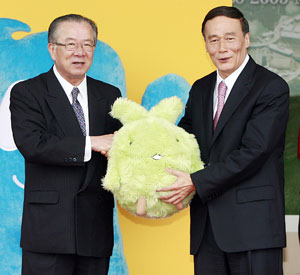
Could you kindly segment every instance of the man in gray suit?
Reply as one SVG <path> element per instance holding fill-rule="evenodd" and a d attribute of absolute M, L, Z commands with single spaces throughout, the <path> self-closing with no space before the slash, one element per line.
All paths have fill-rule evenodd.
<path fill-rule="evenodd" d="M 101 187 L 101 179 L 106 173 L 107 161 L 106 156 L 112 142 L 114 133 L 121 125 L 108 114 L 115 99 L 121 96 L 119 89 L 106 83 L 87 77 L 86 73 L 92 64 L 94 51 L 97 41 L 97 26 L 93 21 L 80 15 L 70 14 L 55 19 L 50 25 L 48 35 L 48 49 L 55 65 L 47 72 L 28 80 L 19 83 L 13 87 L 11 94 L 11 103 L 10 107 L 13 133 L 15 142 L 25 160 L 25 188 L 21 240 L 23 254 L 22 275 L 52 275 L 107 274 L 113 246 L 113 213 L 114 201 L 113 196 Z"/>
<path fill-rule="evenodd" d="M 285 144 L 285 133 L 288 119 L 289 105 L 289 89 L 287 83 L 280 77 L 255 63 L 247 53 L 250 42 L 250 36 L 248 22 L 237 8 L 221 6 L 209 11 L 202 24 L 202 31 L 208 53 L 217 70 L 195 82 L 191 89 L 184 116 L 178 125 L 195 135 L 200 147 L 201 157 L 206 164 L 205 168 L 190 175 L 180 171 L 168 170 L 178 178 L 173 185 L 160 191 L 171 191 L 169 195 L 161 196 L 163 201 L 177 205 L 191 192 L 196 191 L 190 207 L 191 217 L 191 252 L 194 256 L 195 274 L 203 275 L 230 274 L 261 275 L 282 275 L 282 248 L 286 243 L 285 233 L 283 153 Z"/>

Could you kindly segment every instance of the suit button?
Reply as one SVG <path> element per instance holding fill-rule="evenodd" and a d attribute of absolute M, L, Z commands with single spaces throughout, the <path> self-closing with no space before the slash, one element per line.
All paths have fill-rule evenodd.
<path fill-rule="evenodd" d="M 68 160 L 68 162 L 72 162 L 74 160 L 70 157 Z"/>
<path fill-rule="evenodd" d="M 64 158 L 64 162 L 68 162 L 68 158 Z"/>
<path fill-rule="evenodd" d="M 77 158 L 73 158 L 73 162 L 77 162 Z"/>

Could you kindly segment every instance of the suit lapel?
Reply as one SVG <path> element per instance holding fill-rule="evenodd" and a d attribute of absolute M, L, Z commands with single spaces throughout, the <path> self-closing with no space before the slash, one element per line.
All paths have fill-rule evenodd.
<path fill-rule="evenodd" d="M 92 83 L 93 80 L 87 76 L 88 103 L 89 109 L 89 124 L 90 136 L 101 135 L 105 133 L 105 118 L 108 110 L 107 109 L 107 102 L 106 98 L 102 95 L 100 87 L 101 86 L 97 87 Z"/>
<path fill-rule="evenodd" d="M 52 69 L 47 73 L 47 86 L 48 90 L 46 96 L 46 100 L 63 132 L 67 136 L 79 136 L 83 134 L 80 127 L 73 109 L 63 89 L 57 79 Z"/>
<path fill-rule="evenodd" d="M 211 147 L 215 141 L 230 118 L 235 111 L 237 109 L 241 102 L 249 92 L 256 65 L 251 56 L 246 66 L 238 78 L 235 83 L 225 104 L 221 114 L 216 128 L 213 134 L 213 138 L 211 143 Z"/>
<path fill-rule="evenodd" d="M 90 136 L 94 136 L 106 134 L 105 123 L 106 123 L 107 107 L 107 102 L 106 98 L 102 95 L 100 87 L 93 85 L 93 80 L 87 76 L 88 103 L 89 107 L 89 126 Z M 80 192 L 86 189 L 95 173 L 95 169 L 99 169 L 99 162 L 89 161 L 86 165 L 87 168 L 85 177 L 84 182 L 79 191 Z M 101 154 L 99 153 L 91 153 L 94 154 Z M 93 160 L 93 155 L 92 158 Z M 100 186 L 100 181 L 99 184 Z"/>
<path fill-rule="evenodd" d="M 47 85 L 48 91 L 45 97 L 53 113 L 63 132 L 67 136 L 78 136 L 82 135 L 82 132 L 73 109 L 63 89 L 54 74 L 52 68 L 47 75 Z M 90 136 L 95 135 L 100 135 L 105 134 L 105 119 L 107 112 L 107 102 L 106 98 L 102 96 L 101 89 L 92 84 L 92 80 L 87 76 L 88 106 L 89 104 L 89 122 Z M 90 182 L 98 163 L 92 160 L 86 163 L 86 174 L 82 185 L 79 192 L 84 191 Z"/>
<path fill-rule="evenodd" d="M 205 128 L 207 145 L 208 144 L 210 144 L 212 140 L 213 134 L 213 98 L 214 88 L 216 80 L 216 74 L 215 72 L 212 76 L 211 80 L 209 82 L 207 89 L 204 93 L 201 93 L 203 97 L 202 100 L 202 104 L 203 116 L 203 120 L 206 126 Z"/>

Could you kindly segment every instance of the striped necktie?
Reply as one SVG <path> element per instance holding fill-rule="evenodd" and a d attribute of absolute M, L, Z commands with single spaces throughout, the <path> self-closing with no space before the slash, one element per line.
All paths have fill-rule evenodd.
<path fill-rule="evenodd" d="M 86 136 L 86 127 L 84 115 L 82 107 L 79 102 L 77 98 L 80 91 L 79 90 L 77 87 L 74 87 L 71 93 L 72 95 L 72 106 L 73 108 L 78 121 L 81 129 L 84 136 Z"/>
<path fill-rule="evenodd" d="M 214 119 L 214 130 L 215 130 L 219 119 L 223 108 L 225 103 L 225 97 L 226 95 L 227 87 L 224 81 L 221 81 L 218 87 L 218 99 L 217 110 Z"/>

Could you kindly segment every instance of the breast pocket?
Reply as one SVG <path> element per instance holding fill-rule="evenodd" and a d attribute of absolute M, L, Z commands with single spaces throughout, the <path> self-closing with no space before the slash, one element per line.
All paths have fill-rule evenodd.
<path fill-rule="evenodd" d="M 245 188 L 237 190 L 236 197 L 237 203 L 241 204 L 244 203 L 259 201 L 268 200 L 273 200 L 275 197 L 275 192 L 273 186 L 269 185 L 264 185 L 266 186 L 260 186 Z"/>
<path fill-rule="evenodd" d="M 57 204 L 59 200 L 59 193 L 56 191 L 30 191 L 28 195 L 28 200 L 27 198 L 28 203 L 37 204 Z"/>

